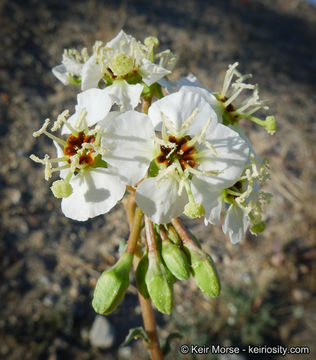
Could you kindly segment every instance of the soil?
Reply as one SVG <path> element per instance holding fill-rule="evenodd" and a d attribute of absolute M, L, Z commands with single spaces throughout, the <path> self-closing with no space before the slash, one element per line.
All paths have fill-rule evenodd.
<path fill-rule="evenodd" d="M 260 84 L 261 97 L 267 100 L 270 107 L 269 113 L 276 115 L 279 131 L 272 137 L 262 129 L 245 122 L 245 129 L 260 156 L 270 156 L 271 178 L 265 189 L 274 196 L 266 211 L 267 229 L 261 236 L 249 236 L 238 245 L 232 246 L 219 227 L 205 227 L 202 221 L 182 220 L 201 241 L 204 249 L 211 253 L 218 268 L 223 287 L 221 298 L 214 300 L 201 294 L 192 279 L 175 285 L 175 309 L 170 317 L 156 313 L 162 342 L 171 332 L 180 332 L 183 338 L 172 341 L 168 359 L 190 358 L 180 354 L 179 347 L 182 343 L 214 344 L 244 346 L 250 344 L 296 346 L 309 346 L 312 354 L 294 356 L 298 359 L 313 359 L 316 355 L 315 339 L 316 331 L 315 200 L 315 81 L 316 7 L 302 0 L 234 0 L 222 1 L 184 0 L 177 2 L 159 0 L 147 1 L 113 1 L 1 0 L 0 5 L 0 114 L 1 128 L 0 207 L 1 211 L 0 268 L 0 358 L 11 360 L 111 359 L 146 358 L 146 353 L 140 340 L 121 348 L 128 329 L 142 324 L 135 286 L 131 285 L 125 299 L 116 311 L 108 317 L 115 334 L 114 346 L 106 350 L 94 348 L 89 344 L 89 333 L 96 315 L 91 306 L 93 290 L 100 272 L 116 262 L 120 242 L 128 238 L 128 226 L 121 203 L 108 214 L 82 223 L 65 218 L 60 209 L 60 201 L 52 196 L 41 167 L 30 161 L 29 154 L 54 154 L 52 143 L 43 137 L 33 139 L 32 134 L 48 116 L 53 120 L 64 109 L 74 110 L 78 88 L 73 86 L 65 87 L 51 74 L 51 68 L 60 63 L 64 48 L 91 48 L 96 40 L 109 41 L 122 28 L 140 40 L 152 34 L 160 39 L 160 49 L 170 48 L 179 58 L 174 79 L 194 72 L 204 87 L 220 91 L 227 65 L 236 61 L 240 62 L 240 72 L 253 74 L 253 82 Z"/>

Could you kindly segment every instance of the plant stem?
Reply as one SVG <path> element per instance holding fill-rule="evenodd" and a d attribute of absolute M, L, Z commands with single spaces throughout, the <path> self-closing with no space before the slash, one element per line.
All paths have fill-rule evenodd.
<path fill-rule="evenodd" d="M 137 243 L 141 229 L 141 225 L 143 217 L 142 209 L 138 208 L 137 207 L 135 214 L 132 228 L 130 229 L 130 233 L 127 245 L 126 252 L 131 253 L 129 254 L 134 254 L 136 249 Z"/>
<path fill-rule="evenodd" d="M 142 112 L 146 114 L 148 113 L 148 109 L 151 104 L 152 98 L 145 98 L 147 97 L 143 98 L 142 107 Z"/>
<path fill-rule="evenodd" d="M 136 204 L 135 199 L 135 194 L 131 192 L 129 194 L 123 201 L 125 207 L 126 215 L 127 213 L 127 218 L 130 230 L 133 228 L 133 223 L 134 221 Z"/>
<path fill-rule="evenodd" d="M 145 226 L 146 236 L 148 248 L 148 252 L 151 253 L 156 253 L 157 255 L 157 248 L 154 230 L 152 221 L 146 216 L 145 217 Z"/>
<path fill-rule="evenodd" d="M 152 360 L 162 360 L 163 358 L 162 349 L 161 351 L 157 330 L 156 325 L 153 308 L 150 299 L 145 299 L 138 291 L 139 301 L 141 306 L 143 322 L 144 322 L 144 327 L 148 335 L 150 344 L 147 349 L 150 351 Z"/>
<path fill-rule="evenodd" d="M 178 234 L 183 242 L 184 243 L 190 243 L 196 246 L 194 241 L 191 238 L 189 234 L 182 224 L 178 218 L 173 218 L 171 221 L 171 222 L 175 229 Z"/>
<path fill-rule="evenodd" d="M 137 250 L 137 242 L 140 233 L 143 214 L 138 207 L 135 213 L 135 194 L 131 192 L 124 201 L 125 208 L 130 228 L 130 234 L 127 248 L 126 252 L 134 253 L 134 258 L 133 265 L 135 271 L 140 260 L 142 255 Z M 159 341 L 153 308 L 150 299 L 145 299 L 138 291 L 138 295 L 141 308 L 142 315 L 145 331 L 147 332 L 150 344 L 147 348 L 150 352 L 152 360 L 163 360 L 163 356 Z"/>

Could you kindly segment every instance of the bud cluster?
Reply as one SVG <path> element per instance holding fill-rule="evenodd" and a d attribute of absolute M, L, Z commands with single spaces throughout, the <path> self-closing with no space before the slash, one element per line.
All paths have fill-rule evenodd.
<path fill-rule="evenodd" d="M 182 240 L 171 223 L 163 225 L 153 224 L 148 218 L 145 219 L 146 239 L 139 257 L 135 264 L 135 279 L 137 288 L 140 294 L 146 299 L 150 298 L 155 307 L 162 313 L 166 314 L 170 314 L 174 305 L 173 288 L 174 283 L 180 280 L 187 280 L 191 275 L 199 288 L 205 294 L 211 297 L 217 297 L 220 293 L 220 283 L 215 265 L 210 255 L 206 254 L 192 238 L 188 237 Z M 132 254 L 125 252 L 114 266 L 108 270 L 104 271 L 97 283 L 92 304 L 96 312 L 102 314 L 109 314 L 114 310 L 123 299 L 127 288 L 129 284 L 129 275 L 133 258 Z"/>

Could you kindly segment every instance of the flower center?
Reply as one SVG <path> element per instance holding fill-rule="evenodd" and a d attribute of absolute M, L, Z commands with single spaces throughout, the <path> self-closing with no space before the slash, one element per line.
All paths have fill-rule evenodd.
<path fill-rule="evenodd" d="M 116 55 L 109 63 L 108 71 L 109 69 L 111 73 L 112 73 L 114 77 L 118 77 L 116 76 L 122 77 L 133 71 L 134 64 L 134 60 L 129 56 L 123 53 L 120 54 Z"/>
<path fill-rule="evenodd" d="M 189 135 L 178 139 L 174 136 L 169 136 L 168 141 L 176 145 L 173 147 L 168 147 L 164 145 L 159 146 L 161 152 L 156 159 L 158 163 L 163 164 L 167 167 L 173 163 L 177 158 L 183 170 L 185 170 L 187 166 L 194 167 L 196 163 L 194 156 L 196 150 L 194 146 L 189 146 L 188 142 L 192 139 Z"/>
<path fill-rule="evenodd" d="M 95 136 L 93 135 L 86 136 L 84 132 L 82 130 L 77 136 L 73 135 L 70 135 L 67 140 L 67 144 L 64 148 L 64 154 L 69 157 L 68 161 L 69 165 L 71 163 L 71 159 L 70 158 L 78 153 L 78 151 L 82 149 L 84 143 L 93 143 L 95 140 Z M 92 149 L 84 149 L 80 151 L 79 160 L 79 164 L 81 165 L 85 165 L 89 166 L 93 165 L 95 161 L 95 157 L 92 155 L 95 151 Z"/>

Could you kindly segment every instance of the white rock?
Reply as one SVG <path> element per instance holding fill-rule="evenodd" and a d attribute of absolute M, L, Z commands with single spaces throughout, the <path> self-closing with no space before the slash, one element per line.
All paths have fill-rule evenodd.
<path fill-rule="evenodd" d="M 91 345 L 102 349 L 107 349 L 111 347 L 113 345 L 114 341 L 114 331 L 109 321 L 104 317 L 100 315 L 97 315 L 94 321 L 91 329 L 89 334 L 89 338 Z"/>

